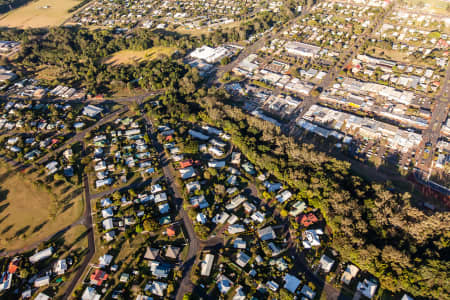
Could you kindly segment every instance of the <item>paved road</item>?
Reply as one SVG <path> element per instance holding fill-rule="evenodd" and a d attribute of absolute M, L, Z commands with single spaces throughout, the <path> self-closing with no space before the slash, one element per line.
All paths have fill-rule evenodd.
<path fill-rule="evenodd" d="M 85 174 L 83 179 L 84 187 L 85 210 L 83 216 L 81 223 L 86 227 L 88 240 L 88 252 L 85 257 L 82 263 L 79 267 L 76 274 L 72 280 L 68 283 L 68 287 L 64 295 L 64 299 L 68 299 L 71 298 L 72 293 L 75 288 L 83 275 L 96 251 L 95 242 L 93 223 L 92 217 L 91 198 L 89 186 L 89 181 L 88 174 Z M 83 152 L 87 148 L 83 142 Z"/>

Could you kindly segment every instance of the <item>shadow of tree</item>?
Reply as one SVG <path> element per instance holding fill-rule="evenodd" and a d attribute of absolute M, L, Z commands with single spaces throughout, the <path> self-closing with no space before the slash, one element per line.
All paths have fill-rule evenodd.
<path fill-rule="evenodd" d="M 30 227 L 28 224 L 27 226 L 25 226 L 17 231 L 16 230 L 15 237 L 17 237 L 21 236 L 21 235 L 26 233 Z"/>
<path fill-rule="evenodd" d="M 34 227 L 33 231 L 31 232 L 34 233 L 35 233 L 41 230 L 48 222 L 49 221 L 45 221 L 40 224 Z"/>
<path fill-rule="evenodd" d="M 0 220 L 0 224 L 4 222 L 10 215 L 9 212 L 8 214 L 1 218 Z"/>
<path fill-rule="evenodd" d="M 0 205 L 0 213 L 1 213 L 11 204 L 8 203 L 4 203 L 6 204 Z"/>
<path fill-rule="evenodd" d="M 2 202 L 6 200 L 9 193 L 9 190 L 0 190 L 0 202 Z"/>
<path fill-rule="evenodd" d="M 5 234 L 11 230 L 14 226 L 12 225 L 10 225 L 8 226 L 2 230 L 1 234 Z"/>

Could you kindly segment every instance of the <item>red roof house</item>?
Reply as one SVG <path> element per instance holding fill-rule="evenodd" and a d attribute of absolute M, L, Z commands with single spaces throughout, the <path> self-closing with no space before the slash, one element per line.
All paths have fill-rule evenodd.
<path fill-rule="evenodd" d="M 190 160 L 181 161 L 180 164 L 180 168 L 185 168 L 189 167 L 193 165 L 193 160 L 189 159 Z"/>
<path fill-rule="evenodd" d="M 318 220 L 318 219 L 313 213 L 310 213 L 306 214 L 302 214 L 301 216 L 297 217 L 297 222 L 301 224 L 302 226 L 307 227 L 308 227 L 313 224 L 317 222 Z"/>
<path fill-rule="evenodd" d="M 91 279 L 91 284 L 94 284 L 98 286 L 101 286 L 103 282 L 104 281 L 108 278 L 108 274 L 104 271 L 99 269 L 97 269 L 91 274 L 90 281 Z"/>
<path fill-rule="evenodd" d="M 168 227 L 166 230 L 166 232 L 167 236 L 172 237 L 176 235 L 176 231 L 175 230 L 173 227 Z"/>

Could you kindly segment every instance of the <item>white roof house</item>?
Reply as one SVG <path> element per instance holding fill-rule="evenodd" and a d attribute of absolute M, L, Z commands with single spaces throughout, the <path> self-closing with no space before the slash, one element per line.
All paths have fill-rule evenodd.
<path fill-rule="evenodd" d="M 344 283 L 348 285 L 350 285 L 352 279 L 355 278 L 359 271 L 358 267 L 354 266 L 356 265 L 348 264 L 350 265 L 347 265 L 346 269 L 342 275 L 341 280 Z"/>
<path fill-rule="evenodd" d="M 102 256 L 99 259 L 99 266 L 102 268 L 107 267 L 105 266 L 109 266 L 113 259 L 113 256 L 108 254 L 106 254 Z"/>
<path fill-rule="evenodd" d="M 102 224 L 105 230 L 110 230 L 114 228 L 113 221 L 113 219 L 111 218 L 109 218 L 104 220 L 103 219 Z"/>
<path fill-rule="evenodd" d="M 243 268 L 244 267 L 247 265 L 251 258 L 251 257 L 246 254 L 245 252 L 241 251 L 240 251 L 237 256 L 236 260 L 236 264 L 241 267 Z"/>
<path fill-rule="evenodd" d="M 38 252 L 29 258 L 30 262 L 34 264 L 35 263 L 45 259 L 49 257 L 53 254 L 53 248 L 51 247 L 48 248 Z"/>
<path fill-rule="evenodd" d="M 357 291 L 361 292 L 364 296 L 370 299 L 375 295 L 376 290 L 378 286 L 377 284 L 367 279 L 362 280 L 364 281 L 358 283 L 357 287 Z"/>
<path fill-rule="evenodd" d="M 41 292 L 42 293 L 40 293 L 36 296 L 37 297 L 33 299 L 37 300 L 47 300 L 51 299 L 50 297 L 45 294 Z"/>
<path fill-rule="evenodd" d="M 206 253 L 204 260 L 200 263 L 201 265 L 201 276 L 210 276 L 210 275 L 212 268 L 214 259 L 214 255 L 208 253 L 207 255 Z"/>
<path fill-rule="evenodd" d="M 335 261 L 324 254 L 320 259 L 319 264 L 321 269 L 324 270 L 325 273 L 329 273 L 331 270 L 333 266 Z"/>
<path fill-rule="evenodd" d="M 81 297 L 81 300 L 100 300 L 101 296 L 101 295 L 96 292 L 95 288 L 88 286 L 84 291 Z"/>
<path fill-rule="evenodd" d="M 179 170 L 181 178 L 183 179 L 187 179 L 196 176 L 196 173 L 193 167 L 186 167 L 188 168 L 181 169 Z"/>
<path fill-rule="evenodd" d="M 276 238 L 276 235 L 274 231 L 271 226 L 269 226 L 258 230 L 257 233 L 260 239 L 264 241 L 274 239 Z"/>
<path fill-rule="evenodd" d="M 103 111 L 103 109 L 99 107 L 92 105 L 87 105 L 87 106 L 83 108 L 82 114 L 90 117 L 94 118 Z"/>
<path fill-rule="evenodd" d="M 34 282 L 34 287 L 38 287 L 36 288 L 42 287 L 48 285 L 49 285 L 50 281 L 50 277 L 48 276 L 45 276 L 37 278 Z"/>
<path fill-rule="evenodd" d="M 58 260 L 54 267 L 54 272 L 59 275 L 60 275 L 64 274 L 67 270 L 68 268 L 66 259 L 60 259 L 62 260 Z"/>
<path fill-rule="evenodd" d="M 167 283 L 156 281 L 152 281 L 154 282 L 150 282 L 145 286 L 144 290 L 149 292 L 160 297 L 164 297 L 165 290 L 167 289 Z"/>

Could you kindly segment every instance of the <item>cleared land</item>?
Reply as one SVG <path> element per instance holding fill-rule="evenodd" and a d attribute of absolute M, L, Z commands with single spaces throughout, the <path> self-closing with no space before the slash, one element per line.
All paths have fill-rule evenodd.
<path fill-rule="evenodd" d="M 37 174 L 19 174 L 15 171 L 9 171 L 4 167 L 0 167 L 0 252 L 4 250 L 9 251 L 22 249 L 48 238 L 62 229 L 76 221 L 81 216 L 83 209 L 83 203 L 81 197 L 81 188 L 69 188 L 65 185 L 51 185 L 52 191 L 58 196 L 58 200 L 63 205 L 56 210 L 55 218 L 51 216 L 52 210 L 55 210 L 55 197 L 43 188 L 37 186 L 32 183 L 37 179 Z"/>
<path fill-rule="evenodd" d="M 81 0 L 38 0 L 0 16 L 0 27 L 36 28 L 41 27 L 57 26 L 61 24 L 73 14 L 68 12 L 68 10 L 78 4 Z"/>
<path fill-rule="evenodd" d="M 104 63 L 108 64 L 112 64 L 114 66 L 118 65 L 135 64 L 139 63 L 143 61 L 156 59 L 164 55 L 167 56 L 171 56 L 177 49 L 173 47 L 156 46 L 146 50 L 141 51 L 129 50 L 123 50 L 115 53 L 109 57 L 105 59 Z"/>

